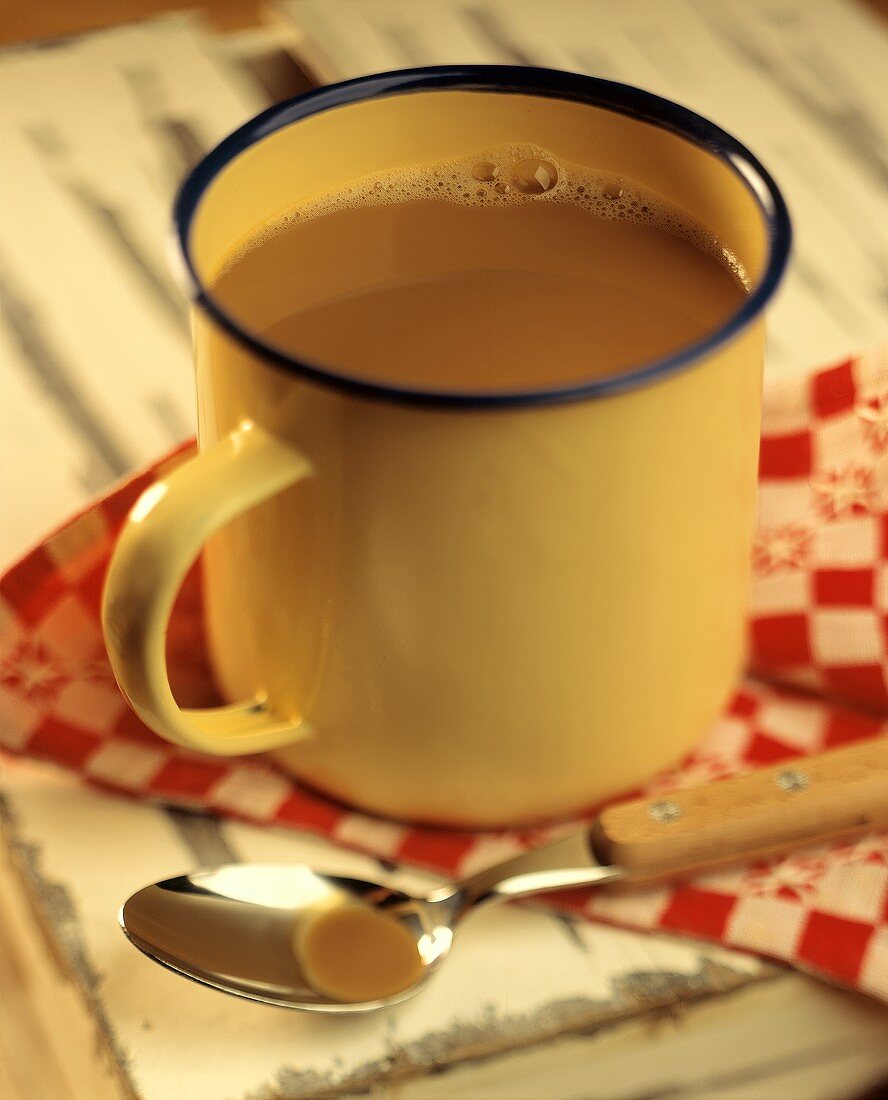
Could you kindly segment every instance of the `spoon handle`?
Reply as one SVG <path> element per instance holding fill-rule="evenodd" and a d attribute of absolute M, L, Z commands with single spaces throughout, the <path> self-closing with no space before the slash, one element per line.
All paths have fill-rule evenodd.
<path fill-rule="evenodd" d="M 751 860 L 826 841 L 888 827 L 888 736 L 689 789 L 616 805 L 604 811 L 591 828 L 591 843 L 599 859 L 625 870 L 624 883 L 667 877 L 731 862 Z"/>

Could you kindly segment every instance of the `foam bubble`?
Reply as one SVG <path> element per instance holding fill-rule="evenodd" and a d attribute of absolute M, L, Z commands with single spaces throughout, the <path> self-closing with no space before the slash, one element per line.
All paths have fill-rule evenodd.
<path fill-rule="evenodd" d="M 558 167 L 549 160 L 541 158 L 527 158 L 517 162 L 512 168 L 512 181 L 519 191 L 526 195 L 538 195 L 549 191 L 556 186 L 559 176 Z"/>
<path fill-rule="evenodd" d="M 480 181 L 489 182 L 495 180 L 499 174 L 501 170 L 500 166 L 495 163 L 487 161 L 477 161 L 472 168 L 472 174 L 475 179 Z"/>
<path fill-rule="evenodd" d="M 527 144 L 490 148 L 458 160 L 398 169 L 397 173 L 383 173 L 364 176 L 337 190 L 310 199 L 263 224 L 227 257 L 219 275 L 238 263 L 242 256 L 276 235 L 306 221 L 348 209 L 430 200 L 445 201 L 473 207 L 502 206 L 531 202 L 569 203 L 595 217 L 610 220 L 625 220 L 663 230 L 684 239 L 728 269 L 747 290 L 752 284 L 740 260 L 707 229 L 684 211 L 627 178 L 583 168 L 566 162 L 539 146 Z"/>

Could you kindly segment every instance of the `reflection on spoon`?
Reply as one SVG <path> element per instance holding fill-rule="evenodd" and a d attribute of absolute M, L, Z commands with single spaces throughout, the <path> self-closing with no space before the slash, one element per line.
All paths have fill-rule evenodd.
<path fill-rule="evenodd" d="M 316 992 L 342 1004 L 381 1000 L 402 992 L 417 983 L 423 976 L 424 966 L 414 936 L 397 920 L 360 903 L 335 904 L 297 922 L 293 937 L 294 950 L 305 979 Z"/>

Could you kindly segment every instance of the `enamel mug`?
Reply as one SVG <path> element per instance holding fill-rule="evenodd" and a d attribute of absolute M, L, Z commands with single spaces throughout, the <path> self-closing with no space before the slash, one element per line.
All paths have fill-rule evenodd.
<path fill-rule="evenodd" d="M 192 300 L 199 420 L 199 454 L 147 490 L 133 509 L 116 549 L 106 586 L 103 623 L 114 672 L 131 705 L 150 728 L 179 745 L 214 754 L 270 753 L 281 767 L 323 792 L 361 809 L 401 819 L 460 826 L 515 825 L 568 815 L 629 789 L 689 751 L 721 709 L 743 664 L 749 551 L 753 528 L 765 309 L 785 268 L 791 231 L 784 203 L 768 173 L 742 145 L 711 122 L 653 94 L 603 80 L 546 70 L 485 66 L 412 70 L 352 80 L 273 107 L 222 142 L 186 179 L 174 211 L 179 249 Z M 668 358 L 570 388 L 487 394 L 402 389 L 285 356 L 223 310 L 209 289 L 226 255 L 256 227 L 317 192 L 357 178 L 517 140 L 539 145 L 570 161 L 630 178 L 685 210 L 737 255 L 751 276 L 750 294 L 722 327 Z M 218 680 L 229 706 L 182 711 L 170 691 L 163 649 L 168 618 L 184 574 L 202 553 L 207 635 Z"/>

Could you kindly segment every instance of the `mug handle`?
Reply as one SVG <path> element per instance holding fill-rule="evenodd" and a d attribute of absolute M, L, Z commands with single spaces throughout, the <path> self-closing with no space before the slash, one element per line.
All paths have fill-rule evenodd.
<path fill-rule="evenodd" d="M 104 634 L 112 668 L 121 690 L 141 719 L 158 734 L 181 746 L 218 755 L 237 755 L 272 750 L 307 736 L 308 725 L 277 716 L 267 699 L 261 697 L 215 708 L 182 710 L 174 700 L 167 673 L 165 643 L 169 619 L 177 592 L 206 540 L 217 530 L 242 513 L 312 474 L 312 465 L 306 457 L 247 420 L 224 438 L 146 489 L 132 509 L 118 539 L 105 584 L 102 613 Z"/>

